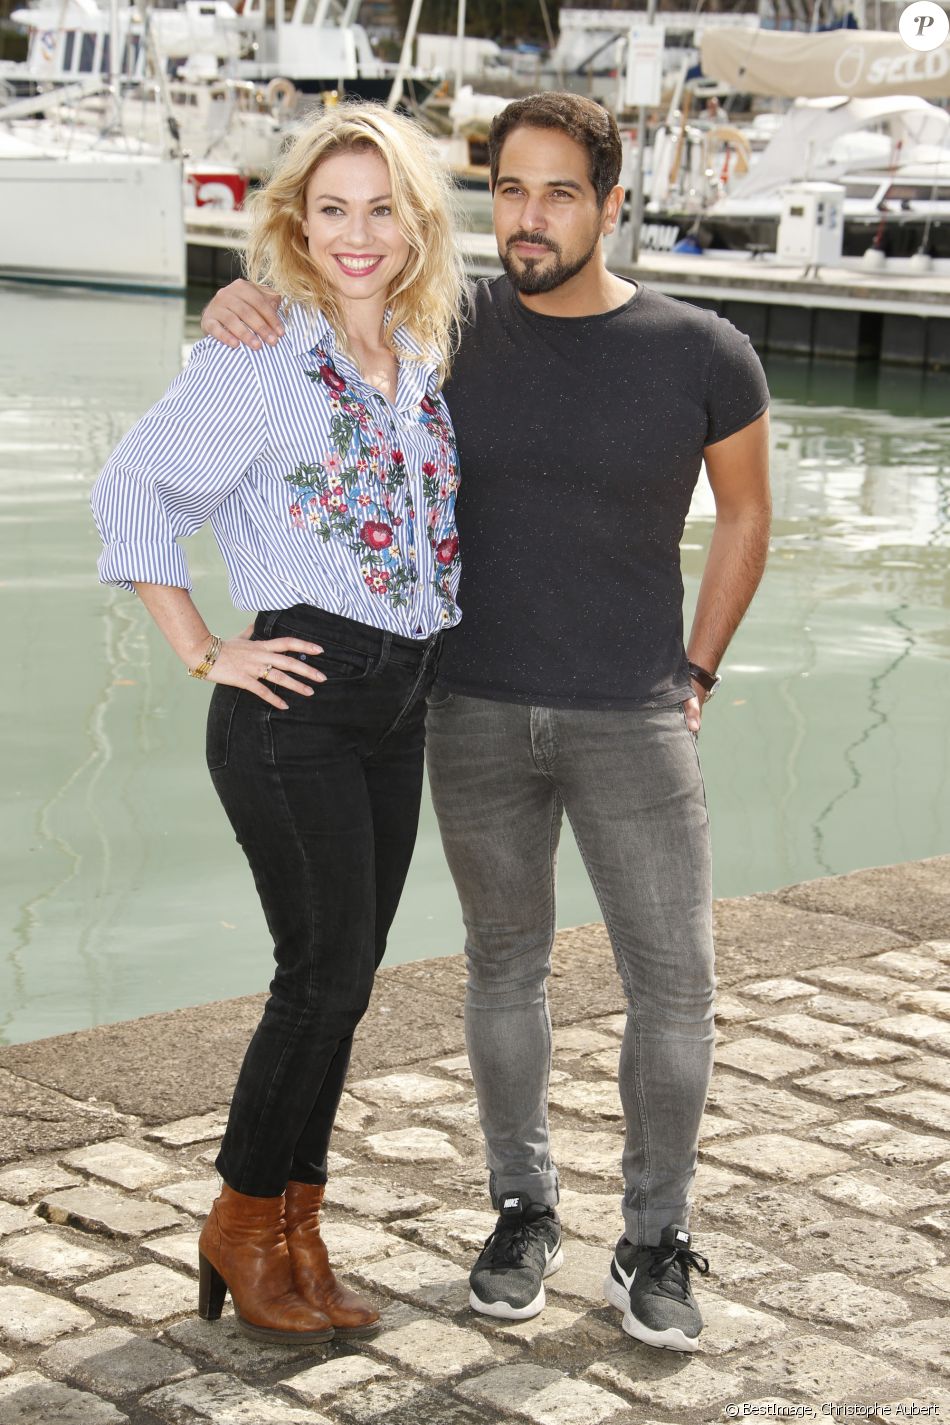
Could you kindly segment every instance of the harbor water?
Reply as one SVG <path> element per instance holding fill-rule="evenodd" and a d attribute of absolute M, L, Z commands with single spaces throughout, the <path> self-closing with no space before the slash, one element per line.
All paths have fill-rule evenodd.
<path fill-rule="evenodd" d="M 263 989 L 271 975 L 268 937 L 247 869 L 211 788 L 203 762 L 203 726 L 208 688 L 188 678 L 133 596 L 97 585 L 98 540 L 86 503 L 95 473 L 123 432 L 165 388 L 197 334 L 197 309 L 181 300 L 0 286 L 0 506 L 4 554 L 0 596 L 4 630 L 2 820 L 5 872 L 0 927 L 0 1042 L 12 1042 Z M 946 852 L 950 846 L 950 749 L 945 722 L 950 668 L 950 378 L 937 374 L 855 365 L 772 360 L 775 527 L 770 566 L 755 604 L 728 654 L 721 691 L 706 712 L 701 745 L 713 829 L 716 895 L 743 895 L 824 874 Z M 426 805 L 407 891 L 391 939 L 388 959 L 399 961 L 461 950 L 464 933 L 431 811 Z M 230 607 L 215 543 L 204 530 L 187 546 L 198 601 L 211 628 L 236 633 L 248 620 Z M 599 919 L 599 910 L 567 832 L 559 864 L 559 923 L 569 925 Z M 688 612 L 695 597 L 713 522 L 712 494 L 701 482 L 682 544 Z"/>

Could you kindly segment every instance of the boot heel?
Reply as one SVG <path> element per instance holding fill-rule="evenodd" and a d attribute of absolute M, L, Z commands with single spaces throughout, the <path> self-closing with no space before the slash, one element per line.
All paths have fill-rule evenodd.
<path fill-rule="evenodd" d="M 199 1290 L 198 1313 L 203 1320 L 216 1321 L 221 1317 L 228 1286 L 224 1279 L 203 1254 L 199 1253 Z"/>

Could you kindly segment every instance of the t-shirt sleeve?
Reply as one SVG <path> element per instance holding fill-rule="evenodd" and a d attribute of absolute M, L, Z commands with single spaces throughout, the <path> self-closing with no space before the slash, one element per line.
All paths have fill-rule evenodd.
<path fill-rule="evenodd" d="M 715 317 L 713 343 L 707 368 L 706 393 L 707 431 L 705 445 L 711 445 L 734 434 L 756 420 L 769 408 L 769 392 L 763 367 L 747 336 L 725 318 Z"/>

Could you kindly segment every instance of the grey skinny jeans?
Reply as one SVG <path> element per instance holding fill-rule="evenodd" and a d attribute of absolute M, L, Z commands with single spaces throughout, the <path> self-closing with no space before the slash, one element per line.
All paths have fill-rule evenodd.
<path fill-rule="evenodd" d="M 428 699 L 427 768 L 444 847 L 465 918 L 468 979 L 465 1015 L 467 1045 L 485 1138 L 492 1199 L 515 1192 L 552 1205 L 558 1202 L 558 1174 L 551 1155 L 547 1108 L 552 1033 L 545 986 L 555 928 L 555 867 L 562 811 L 566 811 L 608 929 L 628 1009 L 618 1078 L 627 1131 L 623 1156 L 625 1234 L 633 1242 L 656 1244 L 665 1225 L 687 1223 L 700 1124 L 712 1067 L 714 1043 L 714 988 L 708 819 L 696 744 L 681 706 L 627 711 L 579 711 L 526 706 L 452 694 L 438 687 Z"/>

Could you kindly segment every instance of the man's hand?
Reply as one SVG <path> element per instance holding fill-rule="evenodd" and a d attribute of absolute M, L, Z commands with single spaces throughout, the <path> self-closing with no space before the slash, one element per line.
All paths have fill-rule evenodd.
<path fill-rule="evenodd" d="M 243 279 L 237 279 L 217 293 L 203 311 L 200 329 L 207 335 L 232 348 L 244 344 L 256 350 L 261 349 L 263 342 L 273 345 L 285 332 L 278 314 L 280 296 L 271 290 Z"/>
<path fill-rule="evenodd" d="M 694 693 L 691 697 L 684 701 L 683 705 L 687 726 L 690 732 L 698 736 L 701 727 L 702 707 L 707 695 L 704 689 L 699 685 L 691 680 Z"/>

